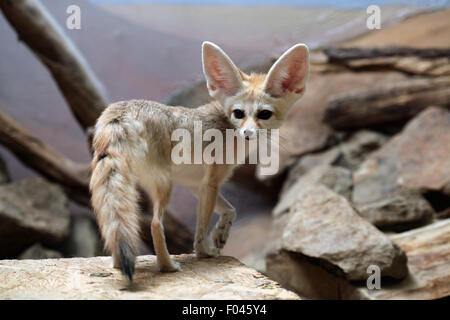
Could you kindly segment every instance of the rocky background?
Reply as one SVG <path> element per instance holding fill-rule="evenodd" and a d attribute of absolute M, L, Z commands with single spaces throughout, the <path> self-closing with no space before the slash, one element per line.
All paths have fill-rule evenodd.
<path fill-rule="evenodd" d="M 399 12 L 417 12 L 415 7 L 384 10 L 392 22 L 381 30 L 365 33 L 364 27 L 340 31 L 330 40 L 319 41 L 320 35 L 328 35 L 345 21 L 361 21 L 360 11 L 342 10 L 334 15 L 325 9 L 321 14 L 336 17 L 328 26 L 315 22 L 323 28 L 311 38 L 311 75 L 305 95 L 292 109 L 280 133 L 281 168 L 275 176 L 258 178 L 254 166 L 242 166 L 224 187 L 224 193 L 237 208 L 239 218 L 222 253 L 235 257 L 304 298 L 321 299 L 434 299 L 450 295 L 450 42 L 450 10 L 439 10 L 417 14 L 405 19 Z M 34 79 L 49 75 L 33 56 L 27 56 L 27 47 L 10 49 L 18 45 L 12 28 L 2 19 L 0 32 L 12 47 L 0 47 L 0 55 L 11 58 L 10 64 L 0 64 L 0 108 L 25 125 L 23 129 L 6 116 L 0 119 L 1 142 L 25 167 L 7 152 L 2 152 L 6 160 L 0 159 L 0 259 L 40 259 L 105 255 L 94 218 L 86 200 L 85 182 L 88 177 L 86 167 L 89 156 L 86 139 L 71 117 L 55 106 L 64 103 L 63 97 L 48 85 L 32 86 Z M 102 18 L 103 25 L 90 22 L 98 32 L 119 22 L 121 26 L 108 44 L 109 34 L 98 42 L 117 51 L 105 51 L 100 57 L 92 54 L 100 47 L 75 34 L 68 35 L 82 50 L 114 100 L 140 97 L 193 107 L 209 101 L 205 85 L 193 65 L 166 72 L 162 64 L 151 64 L 141 69 L 134 67 L 153 58 L 142 51 L 156 49 L 145 41 L 127 60 L 122 57 L 129 46 L 119 49 L 114 43 L 148 36 L 170 52 L 172 64 L 183 65 L 186 59 L 199 62 L 199 49 L 202 38 L 218 36 L 219 27 L 180 44 L 184 31 L 167 22 L 145 21 L 145 7 L 119 6 L 96 7 L 86 1 L 85 8 L 92 8 L 87 19 Z M 253 53 L 262 51 L 261 41 L 235 40 L 227 31 L 223 36 L 224 47 L 244 70 L 266 71 L 288 42 L 308 42 L 298 28 L 292 34 L 280 29 L 280 42 L 271 41 L 265 52 L 251 59 Z M 166 224 L 170 253 L 188 253 L 192 251 L 192 235 L 195 224 L 195 200 L 183 188 L 175 189 Z M 78 162 L 74 163 L 59 156 L 49 159 L 42 155 L 55 153 L 45 146 L 31 153 L 43 166 L 29 165 L 30 154 L 10 144 L 18 134 L 27 137 L 23 147 L 32 148 L 35 141 L 45 141 Z M 377 266 L 381 276 L 381 290 L 369 290 L 365 282 L 371 274 L 369 266 Z M 142 225 L 144 243 L 142 253 L 153 253 L 147 215 L 143 214 Z M 55 159 L 68 164 L 55 169 L 67 169 L 70 184 L 51 170 Z M 65 21 L 55 13 L 66 7 L 63 2 L 42 1 L 59 21 Z M 178 8 L 154 7 L 164 13 L 179 15 Z M 19 83 L 28 83 L 24 95 L 18 89 Z M 225 16 L 228 9 L 209 8 Z M 145 214 L 151 204 L 144 199 L 142 205 Z M 104 260 L 91 260 L 93 265 L 104 264 Z M 158 28 L 163 25 L 168 34 L 164 36 Z M 363 34 L 351 40 L 343 40 L 358 33 Z M 24 266 L 36 272 L 38 265 Z M 125 78 L 115 79 L 117 73 L 125 74 Z M 38 177 L 25 166 L 40 172 Z M 208 16 L 208 12 L 199 12 L 198 17 Z M 194 16 L 186 14 L 183 19 L 191 20 Z M 29 83 L 22 76 L 29 72 Z M 176 46 L 185 48 L 181 55 Z M 310 26 L 311 33 L 319 30 Z"/>

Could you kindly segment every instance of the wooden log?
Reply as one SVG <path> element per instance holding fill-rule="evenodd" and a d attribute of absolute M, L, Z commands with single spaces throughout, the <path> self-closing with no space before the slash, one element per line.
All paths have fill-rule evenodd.
<path fill-rule="evenodd" d="M 373 88 L 356 91 L 340 95 L 330 98 L 324 114 L 323 121 L 336 129 L 344 129 L 344 130 L 368 127 L 374 127 L 389 124 L 401 123 L 408 120 L 427 107 L 432 105 L 446 108 L 450 108 L 450 77 L 439 77 L 435 78 L 428 78 L 410 79 L 399 82 L 383 84 Z"/>
<path fill-rule="evenodd" d="M 320 72 L 331 72 L 351 70 L 354 71 L 373 71 L 394 70 L 414 75 L 435 76 L 443 76 L 450 75 L 450 49 L 430 48 L 421 49 L 419 48 L 397 47 L 355 48 L 348 48 L 330 47 L 314 53 L 311 56 L 312 70 Z"/>
<path fill-rule="evenodd" d="M 4 145 L 11 152 L 23 163 L 27 166 L 37 171 L 49 180 L 57 183 L 61 185 L 72 200 L 84 205 L 89 205 L 89 193 L 88 189 L 89 179 L 89 165 L 75 162 L 66 157 L 33 135 L 7 115 L 0 111 L 0 144 Z"/>
<path fill-rule="evenodd" d="M 107 105 L 107 101 L 102 87 L 82 55 L 41 3 L 36 0 L 16 0 L 12 1 L 0 1 L 0 7 L 5 17 L 16 31 L 20 40 L 24 42 L 49 70 L 79 123 L 85 130 L 94 125 L 96 120 Z"/>
<path fill-rule="evenodd" d="M 333 63 L 341 62 L 340 63 L 361 59 L 369 59 L 383 57 L 396 57 L 414 56 L 422 58 L 435 58 L 450 57 L 450 49 L 434 48 L 424 48 L 426 49 L 409 47 L 388 46 L 386 47 L 373 47 L 369 48 L 355 47 L 348 48 L 340 47 L 328 47 L 323 49 L 323 51 L 328 58 L 328 62 Z"/>

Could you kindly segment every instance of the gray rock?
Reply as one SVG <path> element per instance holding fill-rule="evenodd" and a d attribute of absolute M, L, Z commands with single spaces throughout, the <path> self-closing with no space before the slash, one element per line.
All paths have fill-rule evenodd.
<path fill-rule="evenodd" d="M 16 256 L 33 243 L 38 242 L 45 244 L 52 244 L 60 242 L 68 235 L 69 231 L 70 216 L 67 206 L 67 197 L 59 186 L 48 182 L 40 178 L 28 179 L 2 185 L 0 187 L 0 240 L 0 257 L 7 257 Z"/>
<path fill-rule="evenodd" d="M 450 111 L 435 107 L 430 107 L 420 113 L 406 125 L 403 131 L 395 136 L 379 150 L 372 154 L 355 174 L 355 197 L 357 202 L 368 202 L 372 199 L 377 200 L 400 187 L 411 190 L 426 191 L 439 191 L 450 196 Z M 360 192 L 360 189 L 366 189 L 370 187 L 372 196 L 368 198 L 366 193 Z"/>
<path fill-rule="evenodd" d="M 34 259 L 51 259 L 62 258 L 63 256 L 60 252 L 53 250 L 48 249 L 43 247 L 40 243 L 38 243 L 31 246 L 22 253 L 18 258 L 19 260 Z"/>
<path fill-rule="evenodd" d="M 300 193 L 304 192 L 304 190 L 313 185 L 318 185 L 320 184 L 325 186 L 337 193 L 342 195 L 348 199 L 350 199 L 352 190 L 352 174 L 350 170 L 340 167 L 335 167 L 327 165 L 320 165 L 315 167 L 306 174 L 301 177 L 297 182 L 286 191 L 281 194 L 280 200 L 272 212 L 276 216 L 288 212 Z"/>
<path fill-rule="evenodd" d="M 381 290 L 370 290 L 364 285 L 356 287 L 353 291 L 347 292 L 343 294 L 343 298 L 347 299 L 398 300 L 428 300 L 444 298 L 450 296 L 450 220 L 438 221 L 426 226 L 398 234 L 390 236 L 390 239 L 404 250 L 408 258 L 408 263 L 409 275 L 400 282 L 393 283 L 381 281 Z"/>
<path fill-rule="evenodd" d="M 450 254 L 450 220 L 444 220 L 419 228 L 410 231 L 392 235 L 390 239 L 404 250 L 408 258 L 408 265 L 409 275 L 400 281 L 392 281 L 380 280 L 380 289 L 375 290 L 367 288 L 366 282 L 352 282 L 336 275 L 322 266 L 316 261 L 301 254 L 278 249 L 266 256 L 266 274 L 286 288 L 292 290 L 303 297 L 314 299 L 360 299 L 383 300 L 395 299 L 408 300 L 418 300 L 439 299 L 450 295 L 450 264 L 448 263 Z M 374 273 L 370 272 L 367 277 Z"/>
<path fill-rule="evenodd" d="M 377 227 L 401 230 L 425 224 L 431 221 L 434 211 L 430 205 L 419 193 L 400 190 L 389 194 L 382 199 L 365 204 L 355 205 L 360 215 L 365 218 Z"/>
<path fill-rule="evenodd" d="M 360 130 L 351 136 L 349 140 L 345 142 L 338 146 L 341 152 L 340 158 L 338 160 L 336 164 L 348 168 L 353 171 L 357 169 L 369 154 L 378 149 L 385 144 L 388 139 L 387 136 L 377 132 L 366 130 Z"/>
<path fill-rule="evenodd" d="M 308 154 L 300 158 L 296 164 L 290 169 L 287 177 L 282 187 L 281 194 L 285 193 L 289 189 L 304 175 L 311 170 L 317 166 L 324 165 L 332 165 L 337 162 L 341 154 L 341 153 L 338 147 L 334 147 L 325 151 L 313 154 Z"/>
<path fill-rule="evenodd" d="M 266 257 L 266 274 L 272 279 L 278 282 L 284 287 L 297 293 L 302 297 L 310 299 L 341 299 L 343 291 L 349 291 L 353 288 L 350 282 L 344 278 L 337 275 L 329 271 L 311 259 L 301 254 L 291 252 L 282 250 L 269 253 Z"/>
<path fill-rule="evenodd" d="M 292 252 L 300 253 L 308 257 L 318 260 L 333 272 L 350 280 L 367 280 L 367 269 L 371 264 L 380 267 L 381 275 L 399 279 L 404 278 L 407 274 L 407 261 L 405 253 L 385 235 L 358 214 L 346 199 L 323 186 L 314 186 L 304 191 L 297 199 L 289 214 L 291 216 L 284 230 L 282 241 L 282 249 Z"/>
<path fill-rule="evenodd" d="M 387 137 L 380 133 L 367 130 L 360 130 L 355 133 L 346 140 L 330 149 L 318 153 L 303 155 L 290 170 L 287 178 L 283 186 L 282 192 L 286 191 L 291 186 L 297 182 L 300 177 L 319 165 L 331 165 L 343 167 L 355 171 L 370 153 L 379 148 L 387 141 Z"/>
<path fill-rule="evenodd" d="M 395 136 L 381 148 L 369 156 L 354 174 L 354 185 L 352 200 L 365 217 L 373 216 L 370 220 L 378 220 L 381 216 L 383 225 L 390 222 L 397 224 L 402 221 L 406 224 L 424 219 L 429 215 L 429 209 L 424 203 L 424 199 L 417 193 L 435 192 L 450 195 L 450 111 L 434 107 L 430 107 L 418 115 L 407 124 L 402 132 Z M 404 199 L 402 199 L 395 195 L 399 191 Z M 387 220 L 388 211 L 387 207 L 391 214 Z"/>

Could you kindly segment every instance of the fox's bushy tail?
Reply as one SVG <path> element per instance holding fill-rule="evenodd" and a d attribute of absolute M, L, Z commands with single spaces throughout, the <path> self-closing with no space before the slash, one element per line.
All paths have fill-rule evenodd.
<path fill-rule="evenodd" d="M 113 254 L 114 267 L 119 267 L 124 275 L 131 281 L 133 277 L 135 261 L 140 242 L 139 228 L 139 207 L 138 203 L 139 195 L 136 185 L 136 179 L 133 175 L 130 163 L 132 157 L 129 146 L 122 143 L 127 135 L 124 129 L 116 122 L 112 121 L 104 125 L 101 123 L 97 125 L 93 141 L 94 153 L 92 164 L 92 174 L 90 184 L 92 206 L 96 214 L 101 233 L 107 250 Z"/>

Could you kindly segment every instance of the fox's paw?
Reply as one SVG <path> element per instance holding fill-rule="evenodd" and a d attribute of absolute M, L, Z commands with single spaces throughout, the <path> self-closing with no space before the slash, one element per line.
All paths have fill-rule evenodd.
<path fill-rule="evenodd" d="M 203 258 L 216 257 L 220 255 L 220 249 L 216 247 L 201 246 L 197 246 L 195 249 L 195 255 L 199 258 Z"/>
<path fill-rule="evenodd" d="M 177 272 L 182 270 L 180 265 L 179 263 L 174 261 L 170 261 L 170 263 L 163 264 L 159 264 L 159 270 L 162 272 Z"/>
<path fill-rule="evenodd" d="M 229 229 L 228 229 L 217 227 L 213 229 L 211 236 L 213 242 L 216 248 L 221 249 L 225 246 L 228 237 L 229 231 L 228 233 Z"/>

